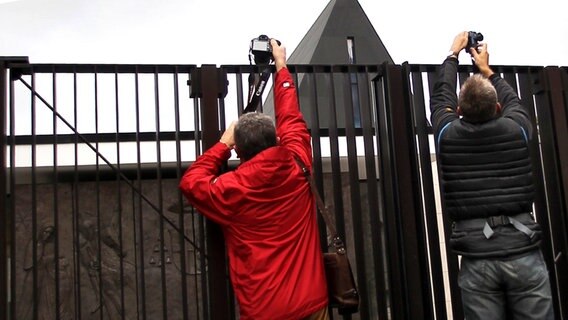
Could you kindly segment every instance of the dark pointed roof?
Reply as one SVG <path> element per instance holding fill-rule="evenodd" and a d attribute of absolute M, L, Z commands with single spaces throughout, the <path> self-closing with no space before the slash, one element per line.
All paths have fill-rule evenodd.
<path fill-rule="evenodd" d="M 384 62 L 394 63 L 391 57 L 361 6 L 357 0 L 331 0 L 293 52 L 289 56 L 287 61 L 289 65 L 295 64 L 328 65 L 345 65 L 351 63 L 349 57 L 347 39 L 352 39 L 355 59 L 354 64 L 371 65 L 378 65 Z M 263 106 L 263 112 L 274 116 L 274 104 L 272 87 Z M 308 90 L 303 90 L 305 84 L 301 75 L 297 85 L 302 99 Z M 330 96 L 329 90 L 319 90 L 317 94 L 321 102 Z M 307 106 L 302 101 L 301 110 L 310 110 Z M 309 116 L 304 114 L 306 121 L 310 122 Z"/>
<path fill-rule="evenodd" d="M 357 0 L 331 0 L 288 59 L 288 64 L 349 64 L 349 59 L 347 49 L 347 37 L 353 38 L 357 64 L 380 64 L 385 61 L 393 63 L 392 59 L 376 31 Z"/>

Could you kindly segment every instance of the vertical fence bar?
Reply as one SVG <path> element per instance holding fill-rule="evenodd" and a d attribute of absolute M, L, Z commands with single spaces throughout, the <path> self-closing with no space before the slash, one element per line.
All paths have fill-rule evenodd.
<path fill-rule="evenodd" d="M 314 158 L 313 161 L 313 173 L 316 178 L 317 186 L 321 195 L 324 195 L 323 190 L 323 186 L 324 184 L 323 179 L 321 142 L 321 138 L 319 122 L 319 107 L 317 93 L 317 82 L 313 67 L 308 67 L 304 76 L 304 83 L 307 83 L 311 91 L 309 95 L 311 108 L 310 109 L 310 117 L 312 120 L 310 123 L 311 127 L 309 128 L 312 141 L 312 146 Z M 320 218 L 320 228 L 323 221 Z"/>
<path fill-rule="evenodd" d="M 161 154 L 161 144 L 159 135 L 160 129 L 160 103 L 158 71 L 155 67 L 154 74 L 154 95 L 155 101 L 154 105 L 155 109 L 155 132 L 157 164 L 156 168 L 157 192 L 159 213 L 161 214 L 164 212 L 163 207 L 162 175 Z M 161 278 L 162 300 L 162 313 L 163 319 L 168 319 L 168 310 L 167 287 L 165 247 L 164 236 L 164 219 L 159 219 L 159 236 L 160 268 Z"/>
<path fill-rule="evenodd" d="M 375 131 L 376 139 L 375 143 L 377 150 L 378 172 L 377 174 L 380 178 L 378 186 L 379 197 L 381 198 L 379 210 L 382 212 L 381 221 L 383 226 L 381 238 L 383 242 L 382 249 L 383 250 L 381 263 L 384 270 L 383 276 L 384 287 L 383 296 L 379 304 L 379 313 L 384 315 L 379 319 L 393 319 L 393 315 L 396 310 L 395 301 L 393 297 L 393 274 L 397 274 L 400 270 L 390 270 L 393 266 L 392 260 L 396 258 L 391 256 L 393 239 L 388 238 L 390 234 L 389 229 L 388 209 L 391 203 L 390 199 L 387 195 L 387 190 L 391 190 L 390 186 L 384 182 L 389 178 L 385 176 L 390 174 L 390 170 L 388 170 L 388 166 L 390 155 L 390 151 L 388 148 L 388 137 L 389 131 L 386 125 L 388 122 L 386 118 L 386 104 L 387 98 L 386 91 L 385 76 L 386 68 L 380 65 L 378 76 L 372 79 L 372 86 L 374 94 L 374 101 L 373 105 L 374 111 L 374 123 L 376 127 Z"/>
<path fill-rule="evenodd" d="M 10 84 L 10 100 L 9 107 L 10 117 L 9 121 L 10 125 L 10 145 L 11 143 L 10 152 L 10 207 L 4 212 L 11 217 L 9 225 L 10 230 L 16 230 L 16 222 L 14 218 L 16 205 L 15 196 L 16 191 L 15 188 L 16 183 L 15 164 L 16 153 L 15 150 L 15 104 L 14 81 L 12 78 Z M 7 237 L 9 234 L 10 248 L 10 259 L 9 274 L 15 275 L 10 277 L 9 281 L 10 281 L 9 293 L 11 297 L 8 308 L 2 309 L 8 312 L 7 317 L 1 319 L 7 319 L 16 320 L 16 310 L 17 300 L 15 294 L 17 286 L 16 275 L 16 235 L 14 231 L 4 233 Z M 0 90 L 5 87 L 1 86 Z M 5 113 L 2 109 L 0 112 Z"/>
<path fill-rule="evenodd" d="M 10 310 L 8 297 L 9 297 L 8 291 L 10 279 L 9 278 L 9 253 L 8 251 L 11 232 L 10 234 L 9 210 L 6 201 L 8 193 L 6 187 L 7 181 L 6 176 L 7 168 L 6 158 L 7 148 L 6 129 L 8 105 L 7 104 L 7 62 L 0 59 L 0 132 L 1 136 L 0 147 L 0 168 L 3 172 L 0 172 L 0 208 L 1 212 L 0 219 L 0 320 L 8 319 Z M 10 128 L 14 127 L 11 123 Z"/>
<path fill-rule="evenodd" d="M 54 237 L 54 252 L 55 258 L 53 262 L 54 263 L 55 277 L 54 282 L 55 280 L 55 318 L 60 320 L 61 313 L 60 306 L 62 305 L 60 299 L 60 277 L 59 258 L 60 254 L 59 247 L 59 219 L 58 182 L 58 154 L 57 111 L 57 83 L 55 70 L 52 70 L 52 84 L 53 106 L 54 111 L 52 116 L 53 134 L 54 139 L 53 148 L 53 180 L 52 184 L 53 188 L 53 201 Z"/>
<path fill-rule="evenodd" d="M 175 138 L 176 154 L 176 180 L 178 181 L 182 178 L 181 159 L 182 156 L 181 151 L 180 126 L 180 121 L 179 86 L 179 74 L 178 67 L 176 66 L 173 73 L 174 105 Z M 181 290 L 182 302 L 182 309 L 183 319 L 189 319 L 187 283 L 186 260 L 187 259 L 186 254 L 185 240 L 183 235 L 178 235 L 178 243 L 180 247 Z M 178 224 L 181 230 L 185 233 L 185 218 L 183 201 L 183 197 L 181 192 L 178 188 L 177 193 L 177 201 L 180 207 L 178 218 Z M 198 296 L 196 287 L 196 297 Z M 199 305 L 198 300 L 195 305 Z M 195 229 L 193 233 L 195 235 Z"/>
<path fill-rule="evenodd" d="M 321 139 L 319 121 L 319 114 L 318 110 L 319 106 L 318 101 L 318 93 L 316 75 L 313 67 L 308 67 L 304 80 L 311 89 L 310 100 L 310 104 L 312 107 L 310 110 L 310 127 L 310 134 L 312 139 L 313 159 L 313 164 L 312 173 L 315 179 L 320 195 L 322 195 L 322 198 L 325 202 L 324 183 L 324 179 L 322 165 Z M 325 223 L 322 217 L 318 213 L 318 224 L 319 230 L 326 230 Z M 326 232 L 320 232 L 320 242 L 323 244 L 327 244 Z M 299 85 L 296 81 L 295 84 L 298 88 Z M 299 97 L 299 92 L 296 93 Z"/>
<path fill-rule="evenodd" d="M 334 214 L 337 233 L 344 240 L 346 236 L 345 228 L 343 196 L 341 170 L 341 166 L 339 146 L 339 136 L 337 120 L 336 86 L 335 81 L 335 74 L 330 67 L 327 72 L 330 83 L 329 87 L 331 88 L 330 92 L 331 96 L 329 115 L 328 121 L 329 132 L 331 160 L 334 207 Z"/>
<path fill-rule="evenodd" d="M 373 120 L 372 113 L 372 94 L 370 88 L 369 70 L 362 70 L 368 72 L 358 73 L 358 81 L 360 108 L 359 107 L 365 153 L 365 165 L 368 208 L 368 217 L 371 228 L 371 232 L 370 236 L 371 240 L 372 256 L 375 283 L 373 293 L 375 296 L 374 303 L 376 303 L 377 312 L 376 316 L 380 319 L 386 319 L 386 303 L 384 295 L 385 289 L 385 270 L 381 253 L 384 247 L 383 237 L 384 231 L 383 217 L 384 213 L 380 208 L 379 203 L 382 201 L 378 186 L 378 178 L 376 170 L 376 163 L 379 149 L 375 154 L 373 138 L 378 127 Z M 369 308 L 371 309 L 371 301 L 369 301 Z"/>
<path fill-rule="evenodd" d="M 138 229 L 137 235 L 138 251 L 137 268 L 139 277 L 138 281 L 140 290 L 138 294 L 139 298 L 138 303 L 138 309 L 141 314 L 141 319 L 146 319 L 146 299 L 147 301 L 146 292 L 145 267 L 144 242 L 144 231 L 142 199 L 140 196 L 136 196 L 137 203 L 137 207 L 134 208 L 138 210 L 136 217 Z M 140 100 L 139 75 L 138 68 L 135 69 L 135 96 L 136 130 L 137 167 L 136 170 L 136 175 L 137 189 L 142 190 L 141 154 L 140 135 Z"/>
<path fill-rule="evenodd" d="M 208 284 L 207 260 L 204 256 L 199 259 L 201 274 L 201 282 L 203 306 L 203 319 L 210 319 L 209 312 L 210 301 L 209 294 L 210 290 Z M 198 98 L 194 96 L 193 103 L 195 136 L 195 156 L 197 157 L 201 154 L 202 150 L 203 137 L 201 123 L 201 118 Z M 207 252 L 206 244 L 205 221 L 204 217 L 198 213 L 197 219 L 199 234 L 199 244 L 203 251 L 203 252 Z M 193 71 L 191 74 L 192 81 L 201 81 L 201 79 L 197 79 L 198 75 L 197 69 L 195 69 L 195 77 Z M 195 220 L 196 210 L 192 207 L 192 217 L 193 215 L 192 223 L 195 231 Z M 194 250 L 194 261 L 197 261 L 197 254 Z"/>
<path fill-rule="evenodd" d="M 365 240 L 363 231 L 362 210 L 360 199 L 360 192 L 358 162 L 357 155 L 355 121 L 355 104 L 359 101 L 358 96 L 358 92 L 354 92 L 351 83 L 351 76 L 356 77 L 356 66 L 348 66 L 344 72 L 343 76 L 344 110 L 349 173 L 349 178 L 351 201 L 351 217 L 352 215 L 356 268 L 356 278 L 359 289 L 361 302 L 360 315 L 362 319 L 369 319 L 369 291 L 366 280 L 364 282 L 366 256 L 365 255 Z M 345 246 L 349 247 L 348 242 Z"/>
<path fill-rule="evenodd" d="M 334 74 L 331 69 L 328 67 L 322 70 L 329 79 L 330 97 L 331 97 L 328 114 L 328 134 L 330 146 L 330 152 L 332 188 L 333 210 L 336 232 L 341 239 L 346 239 L 344 216 L 344 209 L 342 183 L 340 158 L 338 137 L 337 110 L 335 96 L 336 91 L 334 78 Z M 328 249 L 328 241 L 326 236 L 324 244 L 326 252 Z M 294 82 L 298 83 L 297 78 Z M 311 123 L 317 123 L 312 120 Z M 325 235 L 326 231 L 321 233 Z"/>
<path fill-rule="evenodd" d="M 101 234 L 102 230 L 101 217 L 101 186 L 99 150 L 100 145 L 97 140 L 95 143 L 95 152 L 96 156 L 95 165 L 95 194 L 96 202 L 95 206 L 96 222 L 97 227 L 96 232 L 96 239 L 97 245 L 96 254 L 99 265 L 96 270 L 98 290 L 99 308 L 99 319 L 103 320 L 104 311 L 106 307 L 105 300 L 106 300 L 103 294 L 104 290 L 103 276 L 102 249 L 102 240 Z M 98 73 L 95 65 L 94 75 L 94 92 L 95 134 L 99 135 L 99 117 L 98 82 Z M 80 226 L 84 226 L 86 216 L 77 216 L 80 221 Z M 119 195 L 120 191 L 116 194 Z"/>
<path fill-rule="evenodd" d="M 239 116 L 241 115 L 244 109 L 244 102 L 243 104 L 244 99 L 243 90 L 243 86 L 242 73 L 240 67 L 236 73 L 235 72 L 236 81 L 236 85 L 237 105 L 237 111 Z"/>
<path fill-rule="evenodd" d="M 124 258 L 123 235 L 123 230 L 122 219 L 123 213 L 121 183 L 121 178 L 119 173 L 121 172 L 120 142 L 119 135 L 120 131 L 119 96 L 119 87 L 118 74 L 115 67 L 114 78 L 115 100 L 116 128 L 116 133 L 115 138 L 117 159 L 116 162 L 116 178 L 115 176 L 117 193 L 118 234 L 119 266 L 120 296 L 120 308 L 119 312 L 122 320 L 124 320 L 126 316 L 125 292 L 124 287 L 125 283 L 124 276 Z"/>
<path fill-rule="evenodd" d="M 39 293 L 38 280 L 38 263 L 37 259 L 38 255 L 37 246 L 38 241 L 37 210 L 37 147 L 36 124 L 36 98 L 33 92 L 35 92 L 36 78 L 32 67 L 32 77 L 31 84 L 32 88 L 31 101 L 31 133 L 32 137 L 31 150 L 31 164 L 32 194 L 31 198 L 32 212 L 32 242 L 33 246 L 32 255 L 33 279 L 33 318 L 37 319 L 39 315 L 39 298 L 38 291 Z"/>
<path fill-rule="evenodd" d="M 81 277 L 80 266 L 79 229 L 79 177 L 78 173 L 79 161 L 79 135 L 75 132 L 74 139 L 74 175 L 72 191 L 72 219 L 73 258 L 74 280 L 74 284 L 73 288 L 74 292 L 74 315 L 75 319 L 82 319 Z M 77 96 L 77 73 L 75 69 L 73 71 L 73 102 L 74 124 L 74 128 L 78 128 L 78 116 L 79 114 Z"/>

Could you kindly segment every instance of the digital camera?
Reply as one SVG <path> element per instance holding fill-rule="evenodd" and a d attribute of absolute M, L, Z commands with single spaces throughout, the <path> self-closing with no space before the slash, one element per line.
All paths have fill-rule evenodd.
<path fill-rule="evenodd" d="M 271 38 L 263 34 L 258 37 L 251 40 L 250 47 L 250 52 L 254 57 L 255 64 L 259 65 L 265 64 L 269 64 L 273 60 L 272 51 L 272 47 L 270 43 Z M 279 45 L 280 45 L 280 41 L 276 40 Z"/>
<path fill-rule="evenodd" d="M 468 34 L 468 42 L 466 48 L 466 52 L 470 53 L 470 48 L 477 48 L 479 45 L 479 43 L 481 40 L 482 42 L 484 38 L 482 34 L 474 31 L 469 31 Z"/>

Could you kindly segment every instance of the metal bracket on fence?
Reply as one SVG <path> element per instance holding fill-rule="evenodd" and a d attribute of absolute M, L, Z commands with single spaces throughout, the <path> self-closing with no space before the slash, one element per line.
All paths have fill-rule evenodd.
<path fill-rule="evenodd" d="M 191 71 L 187 84 L 189 87 L 190 98 L 200 98 L 203 96 L 202 79 L 202 68 L 196 68 Z M 224 98 L 228 93 L 228 87 L 227 72 L 219 67 L 217 76 L 218 82 L 218 98 Z"/>
<path fill-rule="evenodd" d="M 25 74 L 24 70 L 29 68 L 29 58 L 25 56 L 9 56 L 5 57 L 0 57 L 0 66 L 10 69 L 10 80 L 16 80 L 20 78 L 22 74 Z"/>

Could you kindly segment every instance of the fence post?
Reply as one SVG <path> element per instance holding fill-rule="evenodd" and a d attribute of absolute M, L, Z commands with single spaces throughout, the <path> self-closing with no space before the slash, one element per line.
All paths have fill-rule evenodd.
<path fill-rule="evenodd" d="M 7 175 L 8 171 L 7 158 L 7 132 L 8 98 L 9 94 L 8 89 L 8 71 L 11 64 L 29 64 L 29 57 L 7 56 L 5 57 L 0 57 L 0 133 L 1 137 L 0 144 L 0 180 L 0 279 L 0 320 L 14 318 L 13 303 L 10 298 L 10 294 L 14 294 L 14 292 L 10 293 L 12 287 L 10 276 L 10 256 L 12 232 L 11 228 L 12 222 L 11 212 L 8 207 L 9 191 L 7 187 L 8 182 Z M 12 72 L 11 77 L 15 77 Z"/>
<path fill-rule="evenodd" d="M 541 73 L 539 90 L 535 93 L 537 108 L 544 179 L 546 183 L 548 214 L 549 226 L 543 226 L 550 229 L 550 238 L 545 240 L 551 243 L 545 247 L 551 248 L 551 259 L 553 264 L 549 266 L 551 283 L 555 296 L 555 310 L 559 319 L 568 319 L 568 237 L 566 233 L 568 229 L 568 197 L 566 193 L 568 189 L 568 127 L 568 75 L 565 69 L 554 67 L 545 67 Z"/>
<path fill-rule="evenodd" d="M 0 174 L 0 206 L 1 210 L 0 219 L 0 311 L 0 320 L 7 319 L 8 315 L 8 281 L 8 242 L 9 238 L 8 215 L 6 203 L 7 195 L 6 185 L 7 181 L 6 176 L 7 169 L 6 158 L 7 141 L 6 132 L 7 100 L 7 61 L 0 57 L 0 132 L 1 136 L 0 147 L 0 167 L 2 171 Z"/>
<path fill-rule="evenodd" d="M 220 226 L 208 220 L 206 222 L 206 242 L 208 258 L 208 272 L 207 276 L 209 291 L 209 298 L 203 301 L 209 301 L 210 320 L 224 320 L 234 318 L 234 310 L 231 310 L 233 305 L 230 300 L 230 284 L 228 280 L 225 246 L 223 234 Z M 207 150 L 219 141 L 220 135 L 220 123 L 219 98 L 227 94 L 226 87 L 227 85 L 223 72 L 214 65 L 202 65 L 200 72 L 196 72 L 198 79 L 192 79 L 192 91 L 198 90 L 200 98 L 201 103 L 200 108 L 203 144 L 203 150 Z"/>
<path fill-rule="evenodd" d="M 0 57 L 0 132 L 1 136 L 0 147 L 0 167 L 2 171 L 0 174 L 0 270 L 0 320 L 8 319 L 10 315 L 9 286 L 10 282 L 9 261 L 10 237 L 11 239 L 10 221 L 11 221 L 7 204 L 8 194 L 7 185 L 8 181 L 7 176 L 8 169 L 6 160 L 7 156 L 7 136 L 6 132 L 7 128 L 8 94 L 8 65 L 15 62 L 22 63 L 28 63 L 28 57 Z"/>
<path fill-rule="evenodd" d="M 377 101 L 379 124 L 379 149 L 382 153 L 381 158 L 382 183 L 384 187 L 386 235 L 389 261 L 389 281 L 391 289 L 391 307 L 393 319 L 429 319 L 434 318 L 429 278 L 426 245 L 426 237 L 422 215 L 422 207 L 419 186 L 415 181 L 419 181 L 419 177 L 414 127 L 411 114 L 411 98 L 409 84 L 401 65 L 384 65 L 385 74 L 385 102 Z"/>

